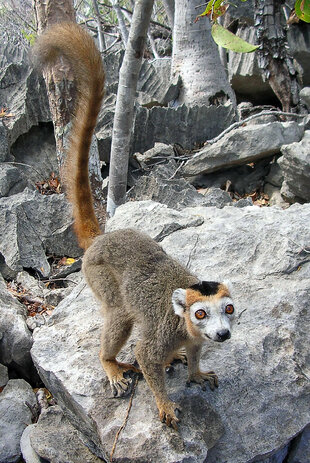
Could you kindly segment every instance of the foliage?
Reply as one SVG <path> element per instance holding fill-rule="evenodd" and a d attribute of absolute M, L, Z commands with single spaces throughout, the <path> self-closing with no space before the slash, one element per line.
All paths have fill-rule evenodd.
<path fill-rule="evenodd" d="M 215 42 L 220 46 L 224 48 L 232 50 L 236 52 L 243 53 L 247 53 L 255 51 L 258 47 L 247 42 L 234 34 L 228 30 L 217 23 L 212 24 L 212 36 Z"/>
<path fill-rule="evenodd" d="M 308 23 L 310 23 L 310 0 L 297 0 L 295 4 L 295 11 L 298 18 Z"/>
<path fill-rule="evenodd" d="M 259 47 L 245 41 L 218 24 L 217 19 L 223 15 L 227 10 L 230 5 L 228 1 L 224 0 L 210 0 L 207 4 L 205 11 L 196 18 L 196 22 L 200 18 L 208 15 L 213 23 L 211 32 L 214 40 L 218 45 L 224 48 L 240 53 L 247 53 L 255 51 Z M 242 2 L 247 1 L 245 0 L 241 0 Z"/>
<path fill-rule="evenodd" d="M 23 37 L 28 41 L 29 45 L 33 46 L 36 39 L 37 35 L 35 32 L 27 32 L 27 30 L 23 29 L 21 31 Z"/>

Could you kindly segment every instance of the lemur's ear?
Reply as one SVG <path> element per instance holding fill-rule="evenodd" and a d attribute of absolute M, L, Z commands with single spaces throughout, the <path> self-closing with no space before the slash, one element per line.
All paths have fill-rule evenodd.
<path fill-rule="evenodd" d="M 227 288 L 230 294 L 231 296 L 232 294 L 233 287 L 230 281 L 228 280 L 224 280 L 223 283 Z"/>
<path fill-rule="evenodd" d="M 184 314 L 186 305 L 186 290 L 181 288 L 177 288 L 173 293 L 172 298 L 172 302 L 174 310 L 177 315 L 184 318 Z"/>

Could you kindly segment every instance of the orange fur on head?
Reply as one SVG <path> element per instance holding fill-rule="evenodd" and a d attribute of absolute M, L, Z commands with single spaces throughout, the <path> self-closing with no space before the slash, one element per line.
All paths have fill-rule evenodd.
<path fill-rule="evenodd" d="M 230 297 L 230 294 L 227 287 L 223 284 L 220 284 L 217 293 L 212 295 L 207 296 L 203 295 L 200 291 L 191 289 L 187 289 L 186 294 L 186 307 L 188 308 L 193 304 L 196 302 L 203 301 L 208 301 L 220 299 L 224 297 Z"/>

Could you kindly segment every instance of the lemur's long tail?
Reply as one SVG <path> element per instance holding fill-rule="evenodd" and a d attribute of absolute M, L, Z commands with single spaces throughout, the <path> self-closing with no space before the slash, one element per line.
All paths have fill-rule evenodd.
<path fill-rule="evenodd" d="M 87 249 L 95 237 L 101 233 L 98 221 L 95 214 L 89 179 L 88 167 L 89 153 L 92 136 L 95 128 L 104 93 L 104 72 L 100 54 L 92 38 L 83 28 L 74 23 L 60 23 L 52 26 L 38 39 L 34 47 L 33 56 L 39 66 L 44 67 L 53 64 L 59 56 L 63 56 L 67 59 L 72 69 L 77 89 L 77 98 L 65 168 L 65 184 L 69 201 L 73 204 L 74 227 L 80 245 L 83 249 Z"/>

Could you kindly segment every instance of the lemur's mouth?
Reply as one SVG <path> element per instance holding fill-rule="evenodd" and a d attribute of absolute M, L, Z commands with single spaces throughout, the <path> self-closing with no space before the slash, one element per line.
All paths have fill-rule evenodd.
<path fill-rule="evenodd" d="M 204 332 L 204 336 L 208 339 L 213 340 L 210 336 L 205 333 Z"/>

